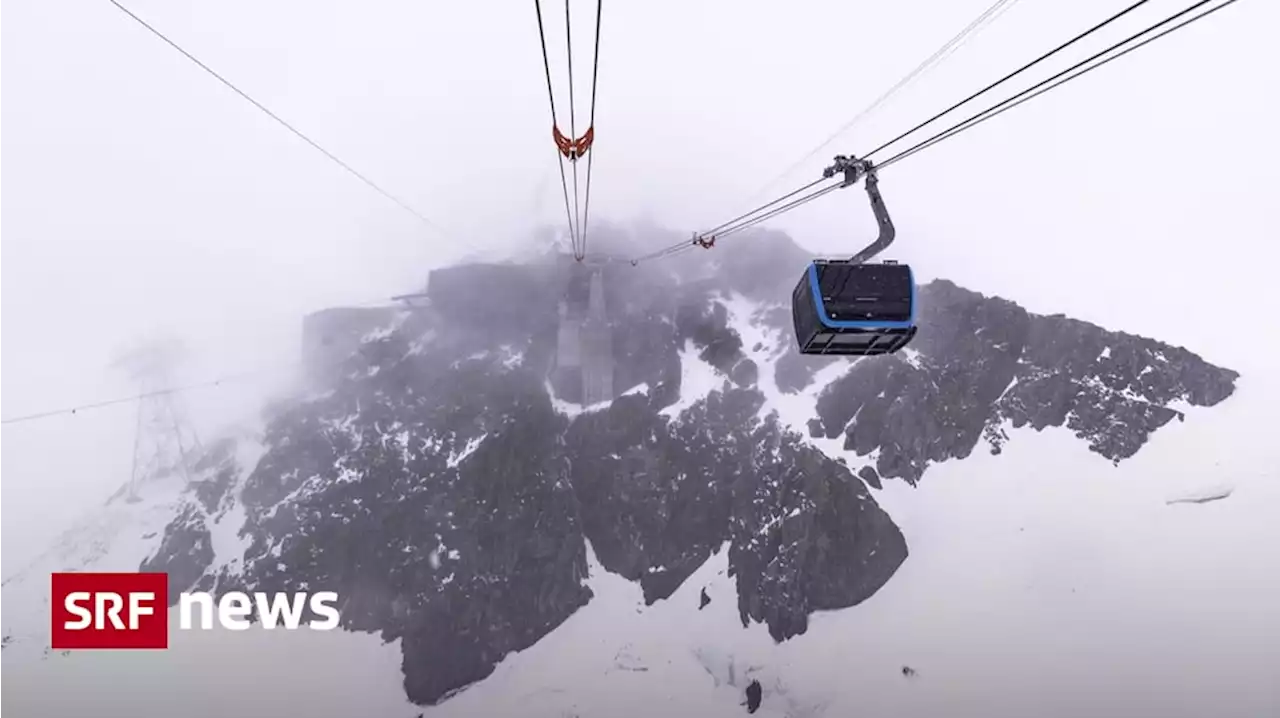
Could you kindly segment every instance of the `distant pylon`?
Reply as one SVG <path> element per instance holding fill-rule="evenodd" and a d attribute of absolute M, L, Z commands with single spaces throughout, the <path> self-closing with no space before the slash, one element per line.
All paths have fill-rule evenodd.
<path fill-rule="evenodd" d="M 178 340 L 166 337 L 144 343 L 127 352 L 114 362 L 112 366 L 126 372 L 137 385 L 140 397 L 137 408 L 132 464 L 127 494 L 130 501 L 137 501 L 139 486 L 148 480 L 179 471 L 189 483 L 192 457 L 201 455 L 203 451 L 198 435 L 186 418 L 178 393 L 167 391 L 173 384 L 175 370 L 185 356 L 185 348 Z"/>

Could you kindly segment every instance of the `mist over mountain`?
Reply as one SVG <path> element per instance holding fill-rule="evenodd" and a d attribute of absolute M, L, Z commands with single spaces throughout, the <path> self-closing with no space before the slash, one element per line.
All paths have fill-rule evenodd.
<path fill-rule="evenodd" d="M 107 523 L 76 529 L 35 568 L 5 583 L 40 583 L 51 565 L 168 571 L 172 597 L 181 590 L 332 590 L 340 593 L 344 628 L 401 641 L 405 694 L 416 704 L 436 704 L 489 675 L 508 653 L 529 649 L 596 598 L 588 584 L 589 552 L 605 571 L 639 585 L 646 606 L 668 599 L 714 556 L 726 561 L 741 626 L 764 625 L 775 642 L 806 634 L 813 613 L 857 606 L 887 585 L 910 556 L 910 545 L 874 493 L 894 480 L 927 490 L 931 466 L 1005 450 L 1014 427 L 1061 428 L 1116 465 L 1134 457 L 1159 428 L 1184 419 L 1187 406 L 1214 406 L 1232 395 L 1238 375 L 1183 349 L 1065 317 L 1033 315 L 1012 302 L 938 280 L 919 287 L 919 337 L 900 354 L 862 359 L 803 357 L 794 348 L 787 299 L 809 256 L 783 234 L 762 232 L 727 249 L 696 250 L 670 263 L 572 263 L 552 247 L 505 263 L 469 263 L 432 271 L 418 306 L 323 310 L 305 319 L 303 346 L 311 392 L 266 408 L 261 435 L 226 437 L 196 459 L 191 485 L 176 485 L 172 475 L 153 476 L 146 501 L 110 526 L 111 547 L 94 537 Z M 615 228 L 593 239 L 604 255 L 629 256 L 637 239 Z M 8 622 L 5 642 L 44 643 L 46 637 Z M 646 246 L 671 240 L 645 230 Z"/>

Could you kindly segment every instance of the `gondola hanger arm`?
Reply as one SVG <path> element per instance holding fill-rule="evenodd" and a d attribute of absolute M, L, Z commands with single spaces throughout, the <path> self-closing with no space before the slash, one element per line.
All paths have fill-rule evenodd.
<path fill-rule="evenodd" d="M 875 240 L 850 258 L 849 262 L 857 264 L 865 263 L 885 250 L 895 239 L 896 231 L 878 187 L 878 178 L 875 166 L 869 159 L 860 159 L 853 156 L 837 155 L 832 165 L 823 170 L 823 177 L 830 178 L 842 173 L 845 177 L 839 186 L 844 189 L 865 177 L 865 185 L 879 229 L 879 235 Z"/>

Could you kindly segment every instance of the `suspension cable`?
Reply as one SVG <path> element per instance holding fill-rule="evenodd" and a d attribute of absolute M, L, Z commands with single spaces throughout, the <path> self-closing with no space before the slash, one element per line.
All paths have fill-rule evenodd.
<path fill-rule="evenodd" d="M 62 415 L 73 415 L 83 411 L 134 402 L 139 400 L 173 394 L 183 393 L 201 388 L 220 386 L 224 383 L 230 383 L 264 375 L 271 372 L 294 368 L 301 365 L 295 363 L 223 376 L 212 380 L 160 389 L 102 401 L 85 403 L 69 407 L 17 416 L 0 420 L 0 424 L 7 425 L 21 423 Z"/>
<path fill-rule="evenodd" d="M 424 224 L 438 233 L 446 236 L 450 234 L 436 223 L 358 171 L 253 98 L 234 84 L 197 58 L 116 0 L 107 0 L 113 5 L 144 28 L 163 41 L 211 76 L 330 160 L 368 186 L 412 215 Z"/>
<path fill-rule="evenodd" d="M 998 0 L 964 28 L 856 115 L 785 170 L 760 187 L 752 197 L 756 197 L 811 159 L 838 138 L 866 119 L 903 89 L 939 65 L 962 46 L 967 40 L 978 34 L 1016 4 L 1020 0 Z"/>
<path fill-rule="evenodd" d="M 576 140 L 578 136 L 576 132 L 576 115 L 574 89 L 574 77 L 573 66 L 570 0 L 565 0 L 566 45 L 568 63 L 568 81 L 570 112 L 570 123 L 571 137 Z M 578 170 L 576 161 L 571 162 L 573 177 L 574 224 L 572 231 L 577 239 L 577 245 L 574 252 L 574 259 L 581 261 L 585 248 L 582 244 L 580 226 Z"/>
<path fill-rule="evenodd" d="M 207 387 L 217 387 L 227 383 L 233 383 L 274 372 L 305 368 L 305 362 L 291 362 L 238 373 L 226 374 L 214 379 L 188 384 L 169 387 L 101 401 L 83 403 L 59 409 L 48 410 L 1 419 L 0 424 L 8 425 L 38 420 L 60 415 L 74 415 L 83 411 L 97 409 L 170 394 L 176 394 Z M 343 302 L 340 306 L 350 308 L 359 308 L 379 306 L 383 307 L 394 306 L 390 303 L 400 302 L 411 305 L 410 300 L 428 297 L 427 292 L 416 292 L 386 297 L 373 298 L 355 302 Z"/>
<path fill-rule="evenodd" d="M 715 234 L 714 238 L 718 240 L 732 235 L 761 223 L 773 217 L 789 211 L 845 186 L 838 181 L 835 184 L 813 192 L 792 202 L 777 208 L 765 214 L 727 228 Z"/>
<path fill-rule="evenodd" d="M 762 211 L 774 205 L 824 182 L 827 178 L 824 177 L 806 184 L 776 199 L 771 201 L 708 230 L 698 233 L 698 236 L 705 237 L 717 234 L 721 230 Z"/>
<path fill-rule="evenodd" d="M 597 9 L 592 84 L 589 126 L 593 132 L 596 104 L 600 47 L 600 35 L 602 8 L 602 0 L 597 0 Z M 585 196 L 582 220 L 582 249 L 584 256 L 587 248 L 587 233 L 591 192 L 591 183 L 593 160 L 595 152 L 594 145 L 588 155 Z"/>
<path fill-rule="evenodd" d="M 885 168 L 964 131 L 1104 65 L 1221 9 L 1238 0 L 1228 0 L 1121 51 L 1081 70 L 1083 66 L 1207 4 L 1212 0 L 1202 0 L 1120 41 L 1074 65 L 988 109 L 971 116 L 965 120 L 891 157 L 878 165 L 879 170 Z"/>
<path fill-rule="evenodd" d="M 1186 26 L 1237 1 L 1228 0 L 1096 63 L 1085 67 L 1089 63 L 1207 4 L 1213 0 L 1200 1 L 1122 40 L 1055 75 L 909 148 L 874 166 L 878 171 L 1042 94 L 1102 66 L 1176 30 Z M 824 178 L 716 227 L 713 234 L 709 232 L 694 235 L 692 239 L 632 260 L 631 264 L 683 252 L 694 246 L 711 246 L 705 239 L 710 236 L 712 240 L 739 232 L 835 190 L 849 185 L 842 182 L 817 191 L 758 216 L 757 213 L 827 179 Z M 1047 57 L 1086 36 L 1146 2 L 1142 0 L 1105 21 L 954 106 L 873 151 L 878 151 L 970 100 L 980 95 Z"/>
<path fill-rule="evenodd" d="M 1138 0 L 1131 5 L 1022 66 L 917 125 L 866 153 L 864 157 L 872 156 L 945 115 L 995 88 L 1110 24 L 1147 3 L 1150 0 Z"/>
<path fill-rule="evenodd" d="M 763 186 L 752 196 L 758 196 L 764 190 L 808 160 L 838 137 L 871 114 L 909 84 L 925 74 L 955 52 L 968 39 L 983 30 L 1019 0 L 998 0 L 963 29 L 852 119 L 790 167 Z M 805 185 L 708 230 L 698 233 L 693 240 L 682 242 L 633 259 L 632 264 L 662 256 L 667 256 L 670 252 L 713 236 L 723 236 L 725 228 L 730 228 L 773 206 L 824 182 L 828 178 L 823 178 Z M 760 221 L 781 213 L 769 211 Z M 751 222 L 747 226 L 752 226 L 759 222 Z M 792 208 L 799 205 L 787 205 Z"/>
<path fill-rule="evenodd" d="M 661 257 L 665 257 L 678 250 L 697 245 L 708 238 L 719 235 L 722 230 L 754 216 L 773 206 L 828 180 L 824 177 L 806 184 L 776 199 L 764 204 L 708 230 L 696 233 L 691 238 L 634 258 L 629 262 L 633 265 Z M 768 216 L 774 216 L 771 212 Z"/>
<path fill-rule="evenodd" d="M 549 57 L 546 44 L 543 17 L 539 0 L 534 0 L 537 17 L 540 41 L 553 124 L 553 128 L 558 128 L 558 120 L 555 106 L 554 95 L 549 64 Z M 569 199 L 568 184 L 564 167 L 564 157 L 557 151 L 558 162 L 567 221 L 569 227 L 571 247 L 575 258 L 578 253 L 578 243 Z"/>

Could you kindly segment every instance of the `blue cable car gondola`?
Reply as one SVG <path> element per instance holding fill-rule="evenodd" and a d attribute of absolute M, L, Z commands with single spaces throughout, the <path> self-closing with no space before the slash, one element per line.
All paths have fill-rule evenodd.
<path fill-rule="evenodd" d="M 878 254 L 894 240 L 895 230 L 878 189 L 878 181 L 870 162 L 841 156 L 823 173 L 829 176 L 842 171 L 845 175 L 844 187 L 863 176 L 880 232 L 875 242 L 848 260 L 815 260 L 808 267 L 793 292 L 793 324 L 801 353 L 865 356 L 893 353 L 906 346 L 916 334 L 916 293 L 914 279 L 909 266 L 890 262 L 869 265 L 865 262 Z"/>

